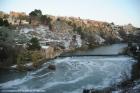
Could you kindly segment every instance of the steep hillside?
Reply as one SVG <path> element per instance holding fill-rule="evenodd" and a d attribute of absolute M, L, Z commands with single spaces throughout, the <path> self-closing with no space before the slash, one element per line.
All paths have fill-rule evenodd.
<path fill-rule="evenodd" d="M 51 21 L 46 21 L 49 19 L 43 20 L 48 24 L 41 23 L 43 22 L 37 22 L 41 24 L 35 25 L 34 23 L 27 27 L 26 26 L 22 26 L 20 29 L 20 32 L 19 37 L 24 36 L 25 36 L 29 39 L 34 36 L 38 38 L 40 41 L 41 42 L 46 42 L 50 45 L 56 46 L 60 46 L 61 48 L 65 48 L 67 49 L 72 48 L 76 48 L 84 46 L 91 46 L 89 47 L 96 46 L 106 44 L 110 44 L 114 43 L 123 42 L 127 41 L 127 36 L 135 31 L 135 27 L 134 27 L 130 24 L 123 26 L 115 25 L 114 23 L 110 23 L 97 21 L 87 19 L 83 19 L 72 17 L 57 17 L 48 15 L 47 18 L 51 19 L 49 20 Z M 34 19 L 34 20 L 39 21 L 39 20 Z"/>
<path fill-rule="evenodd" d="M 130 24 L 129 24 L 125 26 L 120 26 L 113 24 L 115 23 L 110 23 L 97 21 L 85 19 L 83 19 L 72 17 L 57 17 L 52 23 L 53 30 L 54 32 L 63 33 L 67 33 L 67 32 L 80 35 L 83 42 L 83 44 L 98 45 L 105 44 L 109 44 L 119 42 L 127 41 L 127 35 L 133 33 L 134 29 L 135 31 L 135 27 L 134 27 Z"/>
<path fill-rule="evenodd" d="M 42 44 L 43 41 L 45 45 L 45 42 L 54 46 L 59 46 L 62 48 L 75 48 L 83 46 L 96 46 L 104 44 L 109 44 L 128 41 L 128 37 L 130 33 L 131 34 L 137 29 L 130 24 L 123 26 L 116 25 L 113 23 L 104 22 L 87 19 L 81 19 L 79 16 L 78 18 L 74 17 L 66 17 L 47 15 L 43 15 L 41 11 L 36 9 L 30 13 L 29 14 L 29 15 L 24 14 L 22 17 L 15 15 L 14 15 L 10 13 L 8 18 L 7 19 L 10 23 L 16 27 L 17 32 L 19 32 L 18 36 L 16 38 L 17 43 L 26 43 L 33 37 L 37 37 Z M 12 23 L 16 20 L 20 20 L 19 23 Z M 22 21 L 26 21 L 27 22 L 22 22 Z M 15 20 L 12 22 L 10 21 Z"/>

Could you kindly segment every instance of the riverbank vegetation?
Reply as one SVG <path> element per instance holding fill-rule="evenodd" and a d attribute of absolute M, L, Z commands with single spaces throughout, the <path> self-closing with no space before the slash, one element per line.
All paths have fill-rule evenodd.
<path fill-rule="evenodd" d="M 17 69 L 21 71 L 24 70 L 29 70 L 34 69 L 40 66 L 40 61 L 43 60 L 43 56 L 40 51 L 35 50 L 37 51 L 33 51 L 25 50 L 25 51 L 19 54 L 18 53 L 17 60 Z M 26 66 L 27 64 L 31 64 L 31 66 Z"/>
<path fill-rule="evenodd" d="M 23 68 L 26 63 L 33 62 L 33 66 L 36 67 L 37 67 L 37 65 L 39 61 L 39 60 L 43 59 L 43 55 L 41 54 L 40 49 L 41 47 L 40 46 L 37 38 L 32 38 L 32 39 L 28 41 L 27 48 L 24 48 L 20 45 L 22 44 L 16 44 L 15 37 L 16 37 L 16 33 L 11 29 L 10 29 L 7 27 L 1 27 L 0 30 L 0 62 L 1 68 L 6 68 L 12 65 L 17 64 L 18 68 L 19 69 L 23 69 Z"/>

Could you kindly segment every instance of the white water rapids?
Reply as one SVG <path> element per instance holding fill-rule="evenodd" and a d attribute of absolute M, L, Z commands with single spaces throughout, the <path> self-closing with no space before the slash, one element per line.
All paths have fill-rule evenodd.
<path fill-rule="evenodd" d="M 83 89 L 87 88 L 88 89 L 92 88 L 101 89 L 112 85 L 123 80 L 124 76 L 124 74 L 128 76 L 129 78 L 131 75 L 131 68 L 133 64 L 135 61 L 134 59 L 127 56 L 108 57 L 100 56 L 102 57 L 96 56 L 86 56 L 82 57 L 70 57 L 58 58 L 50 61 L 44 64 L 43 64 L 41 68 L 35 71 L 31 71 L 26 73 L 12 72 L 10 73 L 16 73 L 8 75 L 4 74 L 1 76 L 0 87 L 2 89 L 13 89 L 30 90 L 34 89 L 43 90 L 47 92 L 45 93 L 82 93 Z M 51 71 L 47 68 L 49 64 L 55 64 L 56 67 L 56 71 Z M 7 77 L 10 76 L 12 77 Z"/>

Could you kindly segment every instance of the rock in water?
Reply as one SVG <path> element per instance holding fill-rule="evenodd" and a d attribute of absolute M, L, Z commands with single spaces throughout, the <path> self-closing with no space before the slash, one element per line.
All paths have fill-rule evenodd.
<path fill-rule="evenodd" d="M 52 70 L 56 70 L 56 66 L 55 65 L 51 65 L 51 63 L 48 67 L 48 69 Z"/>

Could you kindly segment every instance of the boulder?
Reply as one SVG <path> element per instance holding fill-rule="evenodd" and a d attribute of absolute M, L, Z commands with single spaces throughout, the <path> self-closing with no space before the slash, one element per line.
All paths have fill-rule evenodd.
<path fill-rule="evenodd" d="M 51 64 L 48 66 L 48 69 L 52 70 L 56 70 L 56 66 Z"/>

